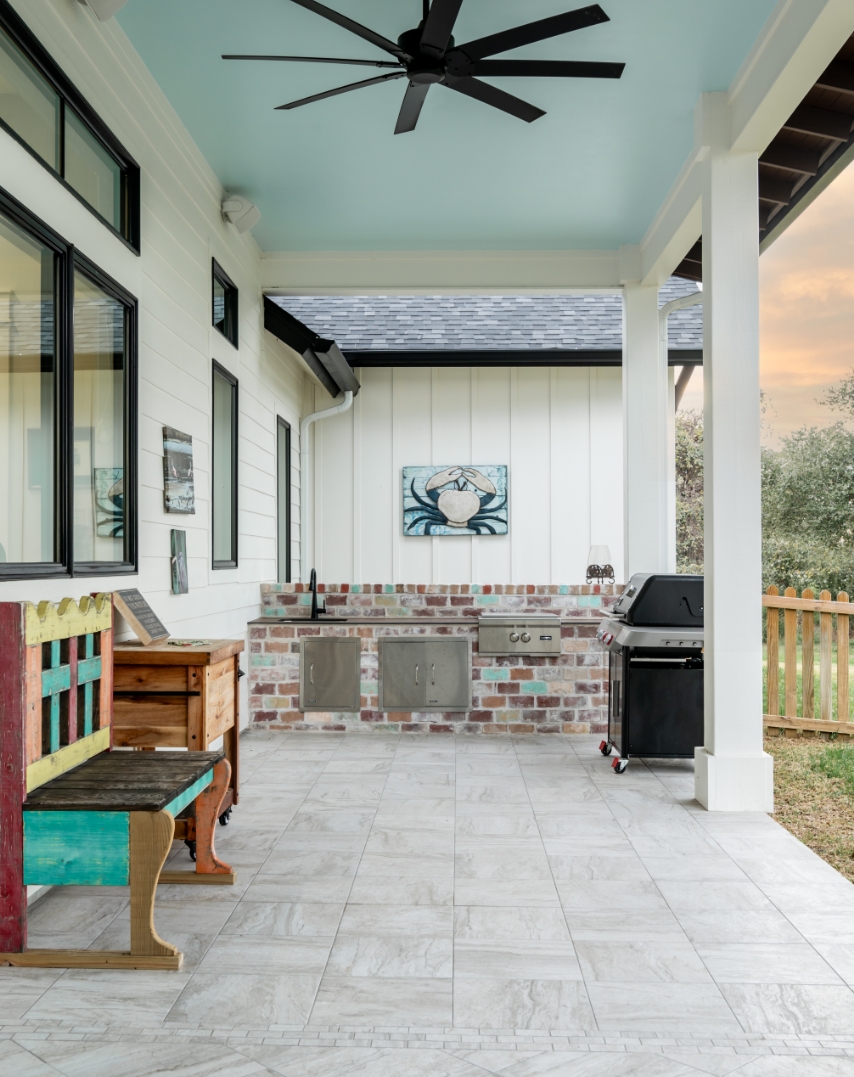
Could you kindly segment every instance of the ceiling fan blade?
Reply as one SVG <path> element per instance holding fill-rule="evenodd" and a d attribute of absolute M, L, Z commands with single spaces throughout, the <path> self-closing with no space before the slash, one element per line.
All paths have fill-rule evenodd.
<path fill-rule="evenodd" d="M 609 62 L 556 61 L 528 60 L 479 60 L 474 65 L 474 75 L 483 77 L 500 76 L 600 78 L 620 79 L 625 67 L 625 63 Z"/>
<path fill-rule="evenodd" d="M 408 55 L 396 43 L 360 24 L 314 0 L 291 0 L 295 3 L 321 16 L 380 48 L 402 59 Z"/>
<path fill-rule="evenodd" d="M 573 31 L 609 21 L 609 18 L 598 4 L 540 20 L 488 36 L 456 47 L 472 60 L 477 60 L 536 42 L 565 34 Z"/>
<path fill-rule="evenodd" d="M 429 53 L 439 56 L 443 55 L 447 47 L 463 0 L 433 0 L 423 30 L 420 43 L 423 50 Z"/>
<path fill-rule="evenodd" d="M 476 99 L 510 114 L 529 123 L 545 115 L 544 111 L 496 87 L 469 77 L 456 77 L 448 75 L 445 80 L 444 85 L 456 91 Z"/>
<path fill-rule="evenodd" d="M 334 58 L 295 56 L 262 55 L 224 54 L 221 58 L 225 60 L 275 61 L 340 64 L 366 66 L 378 68 L 397 68 L 401 67 L 400 62 Z"/>
<path fill-rule="evenodd" d="M 400 71 L 349 84 L 278 106 L 276 110 L 290 110 L 310 103 L 346 93 L 353 90 L 378 84 L 405 76 L 406 72 Z"/>
<path fill-rule="evenodd" d="M 430 88 L 430 84 L 417 84 L 409 82 L 398 117 L 394 134 L 405 133 L 413 130 L 417 124 L 424 101 Z"/>

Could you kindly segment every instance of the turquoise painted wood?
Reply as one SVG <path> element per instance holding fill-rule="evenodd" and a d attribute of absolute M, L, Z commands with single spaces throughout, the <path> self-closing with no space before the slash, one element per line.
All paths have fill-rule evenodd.
<path fill-rule="evenodd" d="M 70 689 L 71 683 L 71 673 L 69 665 L 60 665 L 58 667 L 42 671 L 42 697 L 53 696 Z M 98 661 L 100 664 L 100 657 Z"/>
<path fill-rule="evenodd" d="M 28 811 L 23 813 L 24 829 L 24 883 L 28 885 L 91 885 L 124 886 L 129 885 L 129 812 Z"/>
<path fill-rule="evenodd" d="M 101 656 L 96 656 L 83 659 L 78 662 L 78 685 L 82 685 L 88 683 L 101 677 Z"/>
<path fill-rule="evenodd" d="M 164 810 L 168 811 L 175 817 L 181 811 L 205 789 L 211 782 L 213 778 L 213 769 L 211 769 L 184 792 L 167 805 Z"/>

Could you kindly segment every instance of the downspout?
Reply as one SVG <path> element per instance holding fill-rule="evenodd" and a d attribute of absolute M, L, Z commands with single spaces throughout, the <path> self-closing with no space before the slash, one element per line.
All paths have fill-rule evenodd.
<path fill-rule="evenodd" d="M 312 413 L 301 421 L 300 428 L 300 581 L 306 582 L 312 567 L 309 558 L 313 551 L 313 515 L 311 469 L 311 458 L 309 430 L 313 423 L 348 411 L 353 404 L 354 392 L 347 390 L 344 394 L 343 402 L 328 409 Z"/>

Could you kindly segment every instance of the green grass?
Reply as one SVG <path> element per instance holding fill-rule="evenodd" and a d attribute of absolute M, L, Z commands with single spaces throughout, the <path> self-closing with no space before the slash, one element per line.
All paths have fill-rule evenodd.
<path fill-rule="evenodd" d="M 831 696 L 832 720 L 838 720 L 837 694 L 837 648 L 834 640 L 831 671 Z M 803 661 L 802 646 L 799 641 L 797 649 L 797 715 L 803 717 L 803 678 L 802 673 Z M 817 645 L 814 651 L 814 715 L 817 720 L 820 716 L 820 665 Z M 780 707 L 782 711 L 785 706 L 785 667 L 783 656 L 782 639 L 779 649 L 779 671 L 778 676 Z M 767 701 L 767 646 L 763 646 L 763 711 L 768 714 Z M 849 720 L 854 719 L 854 671 L 849 670 Z"/>
<path fill-rule="evenodd" d="M 812 765 L 815 769 L 829 777 L 841 780 L 846 791 L 849 796 L 854 795 L 854 747 L 828 747 L 815 758 Z"/>

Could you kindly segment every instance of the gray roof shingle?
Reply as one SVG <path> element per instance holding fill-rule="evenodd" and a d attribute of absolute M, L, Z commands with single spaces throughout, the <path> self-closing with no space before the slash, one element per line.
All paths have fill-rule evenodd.
<path fill-rule="evenodd" d="M 442 296 L 305 296 L 271 297 L 274 301 L 321 336 L 334 339 L 345 353 L 352 351 L 546 350 L 551 349 L 609 350 L 622 348 L 622 300 L 619 294 L 596 295 Z M 669 348 L 702 349 L 702 305 L 697 305 L 672 313 L 669 323 Z M 694 282 L 672 277 L 659 290 L 659 304 L 699 290 Z"/>

